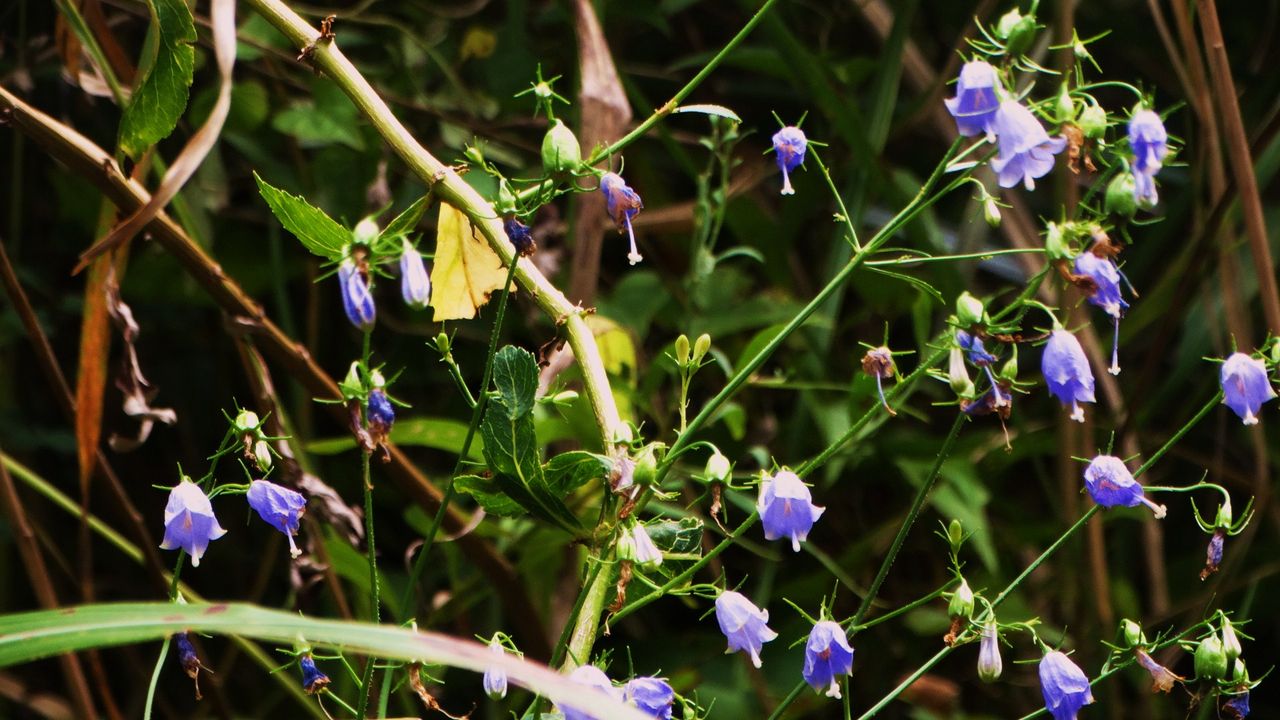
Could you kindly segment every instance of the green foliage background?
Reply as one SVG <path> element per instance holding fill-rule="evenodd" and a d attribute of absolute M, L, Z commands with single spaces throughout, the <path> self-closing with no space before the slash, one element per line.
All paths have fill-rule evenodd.
<path fill-rule="evenodd" d="M 621 236 L 606 232 L 598 290 L 590 305 L 621 330 L 602 340 L 621 404 L 649 439 L 674 439 L 678 378 L 668 355 L 676 335 L 711 334 L 714 360 L 692 381 L 693 412 L 848 259 L 833 201 L 813 163 L 795 178 L 797 195 L 781 199 L 772 156 L 762 156 L 779 118 L 804 123 L 859 229 L 869 235 L 908 201 L 955 137 L 941 104 L 976 16 L 989 23 L 1007 8 L 993 3 L 782 2 L 689 100 L 726 106 L 742 117 L 721 232 L 711 239 L 718 264 L 702 250 L 707 208 L 725 191 L 706 144 L 712 121 L 699 114 L 674 115 L 624 153 L 626 176 L 647 206 L 636 224 L 646 262 L 630 268 Z M 1065 51 L 1050 49 L 1073 24 L 1082 36 L 1113 32 L 1089 47 L 1106 75 L 1147 89 L 1186 148 L 1161 175 L 1160 222 L 1130 227 L 1125 272 L 1141 294 L 1122 324 L 1121 398 L 1097 404 L 1083 429 L 1070 424 L 1041 385 L 1016 399 L 1007 451 L 999 423 L 985 417 L 967 427 L 880 597 L 877 612 L 904 604 L 947 582 L 946 548 L 930 531 L 953 517 L 974 533 L 965 568 L 974 587 L 998 590 L 1084 511 L 1078 458 L 1130 437 L 1144 453 L 1159 447 L 1217 388 L 1216 366 L 1202 359 L 1261 346 L 1267 337 L 1256 277 L 1242 225 L 1233 182 L 1224 200 L 1211 197 L 1209 173 L 1224 141 L 1186 103 L 1207 82 L 1178 76 L 1204 58 L 1166 49 L 1150 7 L 1177 33 L 1168 3 L 1046 3 L 1037 60 L 1060 68 Z M 262 19 L 242 6 L 233 108 L 221 140 L 175 206 L 185 227 L 332 376 L 341 377 L 360 346 L 324 268 L 279 226 L 258 194 L 253 172 L 351 224 L 391 203 L 385 222 L 425 192 L 339 90 L 295 60 L 296 51 Z M 813 611 L 838 581 L 837 617 L 853 612 L 955 415 L 946 385 L 929 381 L 810 479 L 826 513 L 799 555 L 752 532 L 712 567 L 768 607 L 781 639 L 766 647 L 762 672 L 724 650 L 707 602 L 667 598 L 613 626 L 596 648 L 611 653 L 613 675 L 661 673 L 723 717 L 761 717 L 798 681 L 807 622 L 781 599 Z M 1158 525 L 1138 511 L 1109 512 L 1042 567 L 1005 607 L 1009 616 L 1037 616 L 1092 672 L 1124 616 L 1156 628 L 1188 626 L 1212 603 L 1251 619 L 1245 648 L 1255 678 L 1272 665 L 1277 645 L 1273 451 L 1279 419 L 1272 404 L 1252 431 L 1222 407 L 1143 479 L 1150 484 L 1189 484 L 1206 471 L 1239 499 L 1259 499 L 1252 530 L 1229 542 L 1223 572 L 1200 582 L 1206 540 L 1180 497 Z M 473 142 L 510 177 L 537 177 L 544 124 L 523 96 L 539 64 L 566 97 L 576 98 L 578 63 L 571 2 L 382 2 L 302 8 L 314 20 L 335 11 L 337 41 L 425 146 L 452 162 Z M 1044 261 L 1036 255 L 897 268 L 928 282 L 947 303 L 914 285 L 865 269 L 789 340 L 705 433 L 746 474 L 776 462 L 793 466 L 821 451 L 874 403 L 874 381 L 860 371 L 861 342 L 916 351 L 897 360 L 912 369 L 961 290 L 1010 299 Z M 140 451 L 108 456 L 158 538 L 165 493 L 178 465 L 200 469 L 226 428 L 222 411 L 253 400 L 225 315 L 156 244 L 136 240 L 121 287 L 143 331 L 137 348 L 160 405 L 176 409 L 179 423 L 157 429 Z M 101 195 L 17 133 L 0 128 L 0 234 L 65 372 L 75 377 L 85 281 L 67 273 L 98 232 Z M 307 524 L 307 542 L 321 544 L 333 572 L 292 584 L 283 537 L 228 505 L 218 511 L 230 532 L 184 580 L 202 595 L 338 618 L 337 585 L 358 617 L 368 580 L 361 552 L 330 527 Z M 758 3 L 726 0 L 597 3 L 605 34 L 637 121 L 664 102 L 743 26 Z M 401 374 L 392 391 L 406 402 L 395 437 L 429 478 L 440 481 L 452 470 L 470 411 L 427 342 L 443 328 L 400 304 L 394 282 L 381 283 L 376 358 Z M 76 437 L 59 411 L 11 304 L 0 319 L 0 448 L 70 495 L 77 496 Z M 119 109 L 68 82 L 53 43 L 56 9 L 50 4 L 13 0 L 0 7 L 0 84 L 108 148 L 115 147 Z M 1219 6 L 1269 229 L 1276 229 L 1278 3 Z M 970 648 L 955 653 L 886 716 L 968 718 L 1021 716 L 1041 705 L 1032 667 L 1009 663 L 1039 656 L 1025 643 L 1007 651 L 1004 683 L 979 685 Z M 579 550 L 560 529 L 490 516 L 474 530 L 514 561 L 545 632 L 554 641 L 578 588 Z M 156 710 L 163 716 L 293 716 L 293 700 L 221 637 L 204 641 L 207 700 L 196 704 L 176 664 L 165 668 Z M 851 691 L 855 708 L 865 708 L 939 648 L 947 622 L 943 600 L 859 635 Z M 450 543 L 438 543 L 424 579 L 419 625 L 463 637 L 512 629 L 489 583 Z M 1039 227 L 989 229 L 970 192 L 948 197 L 889 244 L 941 255 L 1039 244 Z M 309 468 L 357 506 L 360 471 L 349 441 L 283 368 L 271 368 Z M 374 467 L 376 513 L 387 603 L 397 603 L 407 579 L 404 556 L 431 520 Z M 62 603 L 82 601 L 76 519 L 23 490 Z M 1188 696 L 1151 697 L 1145 675 L 1134 669 L 1103 685 L 1088 716 L 1184 717 Z M 126 717 L 139 716 L 156 647 L 142 644 L 99 653 L 109 692 Z M 94 541 L 91 572 L 97 601 L 161 598 L 142 570 L 106 544 Z M 564 198 L 538 215 L 539 260 L 560 287 L 568 287 L 575 201 Z M 598 446 L 582 400 L 565 410 L 538 406 L 533 417 L 544 454 Z M 161 153 L 173 153 L 211 107 L 216 81 L 205 29 L 200 30 L 191 103 Z M 1025 219 L 1052 218 L 1081 188 L 1062 163 L 1035 193 L 1011 192 Z M 517 292 L 502 341 L 536 352 L 556 337 L 556 327 Z M 0 546 L 0 609 L 36 608 L 8 524 Z M 478 321 L 446 324 L 465 375 L 479 382 L 491 312 Z M 59 664 L 50 660 L 5 670 L 3 678 L 25 693 L 66 693 Z M 478 675 L 441 669 L 433 692 L 451 712 L 464 712 L 480 696 Z M 122 45 L 135 57 L 147 31 L 145 5 L 104 3 Z M 790 717 L 837 717 L 838 705 L 805 692 Z M 676 483 L 682 494 L 668 512 L 707 511 L 697 485 Z M 133 429 L 110 389 L 104 419 L 106 433 Z M 750 511 L 751 494 L 725 496 L 730 528 Z M 98 485 L 90 509 L 117 526 L 119 511 Z M 1109 335 L 1106 319 L 1082 306 L 1073 321 Z M 1253 699 L 1258 718 L 1280 707 L 1265 683 Z M 1 715 L 29 716 L 30 704 L 8 694 Z M 1124 117 L 1130 97 L 1100 93 L 1111 113 Z M 1020 377 L 1035 378 L 1040 353 L 1025 349 Z M 476 170 L 464 177 L 492 198 L 493 180 Z M 694 452 L 673 477 L 698 473 L 704 456 Z M 573 497 L 577 509 L 595 508 L 589 485 Z M 417 711 L 408 695 L 392 700 L 405 714 Z M 474 717 L 505 717 L 485 701 Z M 1189 657 L 1163 658 L 1189 676 Z M 898 19 L 876 31 L 876 10 Z M 1056 83 L 1045 77 L 1034 92 L 1049 95 Z M 577 104 L 562 111 L 578 127 Z"/>

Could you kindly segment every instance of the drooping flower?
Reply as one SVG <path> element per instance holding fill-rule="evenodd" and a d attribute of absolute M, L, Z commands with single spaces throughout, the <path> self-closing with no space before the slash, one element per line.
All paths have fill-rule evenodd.
<path fill-rule="evenodd" d="M 572 682 L 615 699 L 620 699 L 617 691 L 605 673 L 597 667 L 590 665 L 583 665 L 572 671 L 567 678 Z M 567 704 L 559 704 L 558 708 L 567 720 L 599 720 L 596 715 L 586 711 L 577 709 Z"/>
<path fill-rule="evenodd" d="M 164 513 L 165 533 L 160 548 L 168 550 L 181 549 L 191 556 L 193 566 L 198 566 L 210 542 L 223 536 L 227 532 L 218 523 L 208 498 L 198 485 L 185 478 L 171 490 Z"/>
<path fill-rule="evenodd" d="M 603 175 L 600 181 L 600 187 L 605 197 L 608 212 L 620 233 L 625 228 L 629 236 L 631 248 L 627 258 L 632 266 L 643 260 L 636 246 L 632 220 L 643 208 L 643 203 L 639 195 L 616 173 L 609 172 Z"/>
<path fill-rule="evenodd" d="M 807 140 L 805 134 L 800 128 L 793 126 L 788 126 L 781 129 L 771 137 L 777 164 L 784 177 L 784 184 L 781 191 L 781 195 L 793 195 L 794 191 L 789 177 L 792 172 L 803 163 L 807 147 Z"/>
<path fill-rule="evenodd" d="M 1109 372 L 1114 375 L 1118 375 L 1120 371 L 1118 363 L 1118 339 L 1119 323 L 1124 311 L 1130 306 L 1122 297 L 1120 284 L 1121 278 L 1119 271 L 1111 259 L 1100 256 L 1091 251 L 1086 250 L 1076 257 L 1074 264 L 1075 273 L 1089 278 L 1091 282 L 1089 289 L 1088 302 L 1102 309 L 1113 318 L 1114 330 L 1112 361 Z"/>
<path fill-rule="evenodd" d="M 816 692 L 823 692 L 824 688 L 826 696 L 839 699 L 841 695 L 838 676 L 851 674 L 854 651 L 849 644 L 844 630 L 837 622 L 826 620 L 815 624 L 810 633 L 806 645 L 803 678 Z"/>
<path fill-rule="evenodd" d="M 364 332 L 371 329 L 376 319 L 376 308 L 368 285 L 352 260 L 348 259 L 342 262 L 338 270 L 338 274 L 344 310 L 351 324 Z"/>
<path fill-rule="evenodd" d="M 1046 708 L 1056 720 L 1075 720 L 1081 708 L 1094 702 L 1088 678 L 1080 668 L 1065 654 L 1059 651 L 1049 651 L 1043 657 L 1039 665 L 1039 677 L 1042 693 Z"/>
<path fill-rule="evenodd" d="M 504 230 L 518 253 L 523 256 L 533 255 L 537 248 L 530 227 L 513 216 L 504 221 Z"/>
<path fill-rule="evenodd" d="M 969 61 L 962 66 L 957 83 L 955 97 L 944 100 L 946 107 L 957 123 L 958 132 L 963 136 L 971 137 L 984 133 L 993 135 L 993 124 L 1000 102 L 997 91 L 999 83 L 995 68 L 985 61 Z"/>
<path fill-rule="evenodd" d="M 492 665 L 486 668 L 483 677 L 483 687 L 486 694 L 493 700 L 499 700 L 507 695 L 508 685 L 508 679 L 504 670 L 496 665 Z M 495 635 L 488 645 L 491 654 L 500 657 L 505 656 L 505 648 Z"/>
<path fill-rule="evenodd" d="M 200 669 L 206 669 L 199 659 L 198 655 L 187 633 L 182 631 L 174 636 L 178 660 L 185 673 L 193 680 L 196 700 L 203 699 L 200 691 L 198 678 Z"/>
<path fill-rule="evenodd" d="M 1200 574 L 1200 580 L 1205 580 L 1211 575 L 1217 572 L 1222 561 L 1224 550 L 1226 532 L 1223 529 L 1219 528 L 1214 530 L 1206 549 L 1206 563 Z"/>
<path fill-rule="evenodd" d="M 1070 332 L 1058 327 L 1051 334 L 1044 348 L 1042 359 L 1042 372 L 1049 391 L 1065 405 L 1069 404 L 1072 410 L 1071 418 L 1079 422 L 1084 422 L 1084 413 L 1079 402 L 1095 403 L 1094 378 L 1079 341 Z"/>
<path fill-rule="evenodd" d="M 330 682 L 330 678 L 316 667 L 315 661 L 310 653 L 304 653 L 299 660 L 299 665 L 302 672 L 302 686 L 306 693 L 315 694 L 324 689 Z"/>
<path fill-rule="evenodd" d="M 1136 648 L 1135 653 L 1136 659 L 1141 666 L 1148 671 L 1152 679 L 1151 691 L 1169 693 L 1175 684 L 1183 679 L 1156 661 L 1142 648 Z"/>
<path fill-rule="evenodd" d="M 998 624 L 994 620 L 988 622 L 984 625 L 980 641 L 979 656 L 977 667 L 977 673 L 980 679 L 985 682 L 993 682 L 1001 676 L 1003 667 L 999 644 L 998 629 Z"/>
<path fill-rule="evenodd" d="M 1002 391 L 991 369 L 991 365 L 997 362 L 997 358 L 986 350 L 983 340 L 979 337 L 963 330 L 957 330 L 955 334 L 957 345 L 964 350 L 970 363 L 984 371 L 991 385 L 991 399 L 995 409 L 1010 405 L 1012 398 Z"/>
<path fill-rule="evenodd" d="M 638 677 L 627 682 L 623 689 L 623 700 L 634 705 L 644 713 L 658 720 L 671 720 L 673 705 L 675 697 L 674 690 L 665 679 L 654 677 Z"/>
<path fill-rule="evenodd" d="M 795 473 L 784 469 L 772 476 L 764 475 L 761 481 L 757 509 L 760 516 L 766 539 L 774 540 L 784 537 L 791 537 L 794 552 L 799 552 L 801 541 L 805 540 L 813 525 L 826 509 L 812 504 L 810 490 Z"/>
<path fill-rule="evenodd" d="M 1065 137 L 1050 138 L 1038 119 L 1026 108 L 1014 100 L 1005 100 L 1000 105 L 991 124 L 998 138 L 999 153 L 992 163 L 992 169 L 998 174 L 998 182 L 1001 187 L 1010 188 L 1022 182 L 1027 190 L 1034 190 L 1035 184 L 1034 180 L 1043 176 L 1053 169 L 1055 155 L 1067 147 Z"/>
<path fill-rule="evenodd" d="M 266 480 L 253 480 L 245 497 L 248 503 L 260 516 L 263 520 L 285 534 L 288 540 L 292 557 L 297 558 L 302 552 L 295 544 L 294 536 L 299 532 L 299 521 L 305 511 L 306 499 L 299 493 Z"/>
<path fill-rule="evenodd" d="M 759 654 L 763 644 L 776 638 L 778 634 L 767 626 L 769 614 L 767 610 L 760 609 L 744 596 L 736 591 L 724 591 L 715 602 L 715 608 L 718 625 L 728 641 L 727 653 L 742 650 L 747 652 L 756 668 L 761 667 L 762 663 Z"/>
<path fill-rule="evenodd" d="M 891 352 L 887 347 L 881 346 L 867 351 L 861 361 L 862 370 L 876 379 L 877 389 L 882 405 L 892 415 L 896 415 L 895 411 L 890 407 L 884 394 L 883 385 L 884 380 L 893 377 L 896 371 Z"/>
<path fill-rule="evenodd" d="M 406 304 L 411 308 L 420 309 L 427 307 L 430 298 L 431 286 L 430 279 L 421 255 L 409 241 L 405 238 L 399 262 L 400 266 L 402 295 Z"/>
<path fill-rule="evenodd" d="M 661 565 L 663 560 L 662 552 L 654 542 L 643 524 L 637 522 L 629 531 L 634 544 L 634 561 L 637 565 L 655 567 Z"/>
<path fill-rule="evenodd" d="M 1255 425 L 1260 420 L 1257 416 L 1263 404 L 1276 397 L 1276 392 L 1271 386 L 1267 376 L 1267 369 L 1263 361 L 1240 352 L 1235 352 L 1223 362 L 1220 369 L 1220 381 L 1224 397 L 1223 403 L 1227 405 L 1240 417 L 1245 425 Z"/>
<path fill-rule="evenodd" d="M 1163 160 L 1167 154 L 1167 133 L 1159 116 L 1153 110 L 1145 109 L 1135 113 L 1129 122 L 1128 131 L 1128 139 L 1135 156 L 1133 168 L 1134 182 L 1134 197 L 1137 202 L 1149 207 L 1154 205 L 1159 201 L 1154 178 L 1162 166 Z"/>
<path fill-rule="evenodd" d="M 1108 455 L 1098 455 L 1089 464 L 1084 473 L 1086 489 L 1093 500 L 1102 507 L 1134 507 L 1142 503 L 1151 509 L 1157 519 L 1164 518 L 1166 510 L 1164 506 L 1156 504 L 1145 497 L 1142 485 L 1137 482 L 1120 458 Z"/>
<path fill-rule="evenodd" d="M 1243 692 L 1229 696 L 1231 698 L 1222 705 L 1222 709 L 1226 716 L 1230 720 L 1244 720 L 1250 714 L 1249 693 L 1246 689 Z"/>

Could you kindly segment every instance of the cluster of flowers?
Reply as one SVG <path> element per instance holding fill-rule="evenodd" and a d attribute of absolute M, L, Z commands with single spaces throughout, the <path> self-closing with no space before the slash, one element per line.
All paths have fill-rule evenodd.
<path fill-rule="evenodd" d="M 193 566 L 198 566 L 210 542 L 223 536 L 227 532 L 220 525 L 213 511 L 210 499 L 201 486 L 185 475 L 170 491 L 164 514 L 164 537 L 160 547 L 167 550 L 181 549 L 191 557 Z M 264 521 L 287 536 L 292 557 L 302 554 L 294 539 L 299 530 L 300 519 L 305 511 L 306 500 L 300 493 L 263 479 L 254 479 L 247 485 L 225 485 L 219 490 L 228 494 L 244 494 L 249 505 Z M 240 411 L 233 422 L 234 430 L 243 443 L 246 455 L 254 460 L 264 473 L 270 466 L 269 449 L 265 442 L 258 416 L 250 410 Z"/>

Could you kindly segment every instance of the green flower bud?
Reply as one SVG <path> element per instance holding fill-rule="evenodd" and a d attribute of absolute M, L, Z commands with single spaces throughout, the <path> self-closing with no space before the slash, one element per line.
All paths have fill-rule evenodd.
<path fill-rule="evenodd" d="M 1222 622 L 1221 632 L 1223 649 L 1228 661 L 1234 662 L 1241 656 L 1242 652 L 1241 644 L 1237 634 L 1234 629 L 1232 623 L 1224 618 Z"/>
<path fill-rule="evenodd" d="M 963 543 L 964 539 L 964 535 L 961 521 L 957 519 L 952 519 L 948 525 L 947 530 L 947 538 L 953 550 L 959 550 Z"/>
<path fill-rule="evenodd" d="M 1194 669 L 1198 679 L 1214 681 L 1224 678 L 1228 669 L 1228 659 L 1223 644 L 1215 632 L 1203 639 L 1198 645 L 1194 654 Z"/>
<path fill-rule="evenodd" d="M 1005 48 L 1007 56 L 1015 56 L 1023 54 L 1031 45 L 1034 40 L 1036 29 L 1035 15 L 1022 15 L 1018 10 L 1014 9 L 1002 16 L 997 27 L 997 36 L 1005 40 Z"/>
<path fill-rule="evenodd" d="M 352 362 L 346 375 L 339 385 L 341 391 L 344 399 L 349 400 L 362 397 L 364 393 L 364 387 L 360 375 L 358 362 Z"/>
<path fill-rule="evenodd" d="M 655 446 L 652 443 L 643 449 L 635 460 L 635 468 L 633 477 L 635 483 L 641 486 L 647 486 L 652 485 L 656 478 L 657 461 L 655 451 Z"/>
<path fill-rule="evenodd" d="M 264 440 L 258 440 L 254 445 L 254 454 L 257 465 L 261 472 L 266 473 L 271 469 L 273 462 L 272 454 L 268 443 Z"/>
<path fill-rule="evenodd" d="M 572 390 L 564 390 L 546 398 L 548 402 L 560 407 L 567 407 L 576 402 L 579 397 L 579 393 Z"/>
<path fill-rule="evenodd" d="M 1126 171 L 1116 176 L 1108 185 L 1105 192 L 1104 206 L 1107 213 L 1116 215 L 1126 218 L 1131 218 L 1136 214 L 1137 202 L 1134 195 L 1135 191 L 1135 181 L 1133 175 Z"/>
<path fill-rule="evenodd" d="M 380 228 L 372 216 L 364 218 L 358 222 L 353 231 L 353 243 L 360 245 L 368 245 L 372 243 L 380 233 Z"/>
<path fill-rule="evenodd" d="M 1219 507 L 1215 521 L 1215 528 L 1229 529 L 1233 523 L 1233 510 L 1229 499 L 1226 499 Z"/>
<path fill-rule="evenodd" d="M 1065 123 L 1072 122 L 1075 118 L 1075 103 L 1069 92 L 1068 85 L 1065 81 L 1062 85 L 1059 93 L 1055 100 L 1055 106 L 1056 118 L 1059 123 Z"/>
<path fill-rule="evenodd" d="M 983 208 L 984 218 L 988 225 L 993 228 L 999 228 L 1002 218 L 999 204 L 993 196 L 987 195 L 983 201 Z"/>
<path fill-rule="evenodd" d="M 577 168 L 582 163 L 581 151 L 579 143 L 573 132 L 561 121 L 556 119 L 544 137 L 541 150 L 544 172 L 548 174 L 560 174 L 569 172 Z"/>
<path fill-rule="evenodd" d="M 963 350 L 958 347 L 953 347 L 950 352 L 949 359 L 949 370 L 948 375 L 950 387 L 958 397 L 971 398 L 975 395 L 975 387 L 967 372 Z"/>
<path fill-rule="evenodd" d="M 707 462 L 704 473 L 708 480 L 725 482 L 729 479 L 732 467 L 730 460 L 717 449 L 710 457 Z"/>
<path fill-rule="evenodd" d="M 498 196 L 495 205 L 496 212 L 501 215 L 507 215 L 515 213 L 518 208 L 518 203 L 516 194 L 510 184 L 505 178 L 499 181 Z"/>
<path fill-rule="evenodd" d="M 482 151 L 477 145 L 465 145 L 463 155 L 466 160 L 472 164 L 478 166 L 485 166 L 485 159 Z"/>
<path fill-rule="evenodd" d="M 692 358 L 692 363 L 699 364 L 710 348 L 711 344 L 711 339 L 709 334 L 703 333 L 695 340 Z"/>
<path fill-rule="evenodd" d="M 239 435 L 256 432 L 260 424 L 260 420 L 257 414 L 250 410 L 241 410 L 237 415 L 233 423 L 236 433 Z"/>
<path fill-rule="evenodd" d="M 381 389 L 385 388 L 386 382 L 384 377 L 380 371 L 375 370 L 370 373 L 370 384 L 372 389 Z"/>
<path fill-rule="evenodd" d="M 1090 103 L 1082 110 L 1077 124 L 1081 129 L 1085 137 L 1091 139 L 1099 139 L 1103 137 L 1108 124 L 1106 111 L 1099 105 Z"/>
<path fill-rule="evenodd" d="M 1012 345 L 1012 353 L 1010 359 L 1002 366 L 997 374 L 1000 378 L 1011 382 L 1017 379 L 1018 368 L 1017 345 Z"/>
<path fill-rule="evenodd" d="M 1073 255 L 1066 239 L 1063 225 L 1051 221 L 1047 226 L 1045 249 L 1050 261 L 1063 260 L 1071 260 Z"/>
<path fill-rule="evenodd" d="M 952 595 L 948 608 L 949 615 L 953 618 L 967 618 L 973 613 L 975 597 L 967 581 L 962 578 L 960 585 Z"/>
<path fill-rule="evenodd" d="M 674 344 L 676 362 L 682 368 L 687 367 L 689 363 L 690 353 L 690 342 L 687 335 L 681 334 L 676 340 Z"/>
<path fill-rule="evenodd" d="M 1125 642 L 1129 647 L 1138 647 L 1146 644 L 1146 640 L 1139 624 L 1126 618 L 1122 623 L 1122 630 Z"/>
<path fill-rule="evenodd" d="M 1245 662 L 1242 660 L 1235 660 L 1232 675 L 1232 682 L 1237 685 L 1245 684 L 1249 684 L 1249 678 Z"/>
<path fill-rule="evenodd" d="M 451 341 L 449 335 L 441 331 L 435 338 L 436 349 L 443 355 L 447 355 L 450 353 L 451 345 Z"/>
<path fill-rule="evenodd" d="M 956 305 L 957 317 L 960 325 L 967 328 L 984 323 L 985 307 L 981 300 L 966 291 L 957 298 Z"/>

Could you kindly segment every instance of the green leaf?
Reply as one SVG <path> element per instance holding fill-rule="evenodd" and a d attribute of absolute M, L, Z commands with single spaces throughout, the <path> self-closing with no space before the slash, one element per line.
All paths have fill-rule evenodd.
<path fill-rule="evenodd" d="M 271 125 L 277 131 L 295 138 L 304 147 L 315 147 L 338 144 L 359 151 L 364 149 L 363 138 L 354 126 L 330 115 L 319 111 L 313 102 L 301 101 L 273 116 Z"/>
<path fill-rule="evenodd" d="M 887 270 L 880 268 L 867 266 L 867 270 L 903 281 L 913 286 L 935 300 L 941 305 L 945 306 L 946 302 L 941 293 L 935 288 L 924 280 L 910 275 Z"/>
<path fill-rule="evenodd" d="M 613 463 L 608 457 L 584 451 L 569 451 L 556 456 L 546 464 L 544 474 L 551 493 L 558 497 L 563 497 L 590 481 L 608 477 L 613 468 Z"/>
<path fill-rule="evenodd" d="M 560 497 L 552 493 L 548 487 L 544 476 L 531 412 L 514 414 L 500 396 L 490 399 L 481 424 L 481 432 L 484 439 L 484 454 L 490 468 L 495 474 L 495 486 L 530 513 L 571 533 L 578 531 L 579 523 Z"/>
<path fill-rule="evenodd" d="M 538 383 L 538 363 L 532 354 L 520 348 L 509 345 L 502 348 L 494 357 L 493 370 L 493 381 L 504 406 L 513 417 L 527 416 L 532 410 Z"/>
<path fill-rule="evenodd" d="M 493 665 L 506 673 L 511 681 L 557 703 L 572 701 L 573 706 L 596 716 L 625 720 L 645 720 L 646 715 L 604 694 L 583 693 L 580 686 L 550 668 L 509 654 L 495 656 L 485 644 L 438 633 L 364 622 L 315 619 L 243 603 L 207 604 L 180 604 L 159 602 L 100 604 L 12 614 L 0 616 L 0 668 L 87 649 L 155 641 L 181 631 L 254 638 L 288 648 L 301 641 L 315 647 L 381 658 L 450 666 L 481 673 Z"/>
<path fill-rule="evenodd" d="M 197 36 L 191 12 L 184 0 L 148 0 L 153 21 L 148 31 L 148 46 L 154 50 L 154 57 L 150 58 L 150 68 L 135 91 L 121 118 L 119 147 L 134 160 L 174 130 L 186 107 L 194 69 L 194 46 Z M 145 57 L 141 65 L 148 64 Z"/>
<path fill-rule="evenodd" d="M 341 259 L 344 249 L 350 241 L 351 233 L 321 210 L 307 203 L 304 199 L 271 186 L 254 172 L 254 176 L 262 196 L 283 226 L 300 240 L 306 249 L 318 256 L 334 261 Z"/>
<path fill-rule="evenodd" d="M 473 475 L 465 475 L 454 478 L 454 486 L 456 490 L 473 498 L 488 514 L 505 517 L 518 517 L 527 514 L 526 510 L 499 487 L 499 481 L 491 477 L 484 477 Z"/>
<path fill-rule="evenodd" d="M 712 104 L 692 104 L 678 107 L 672 111 L 672 114 L 689 113 L 698 113 L 726 118 L 738 123 L 743 121 L 735 112 L 728 108 L 723 106 Z"/>
<path fill-rule="evenodd" d="M 381 232 L 375 244 L 397 240 L 402 236 L 407 235 L 413 231 L 429 206 L 432 195 L 428 193 L 417 200 L 395 218 Z"/>
<path fill-rule="evenodd" d="M 666 577 L 673 577 L 683 572 L 701 557 L 703 526 L 701 521 L 692 517 L 686 517 L 679 520 L 661 520 L 644 524 L 646 531 L 659 549 L 663 552 L 664 558 L 663 564 L 651 571 Z"/>

